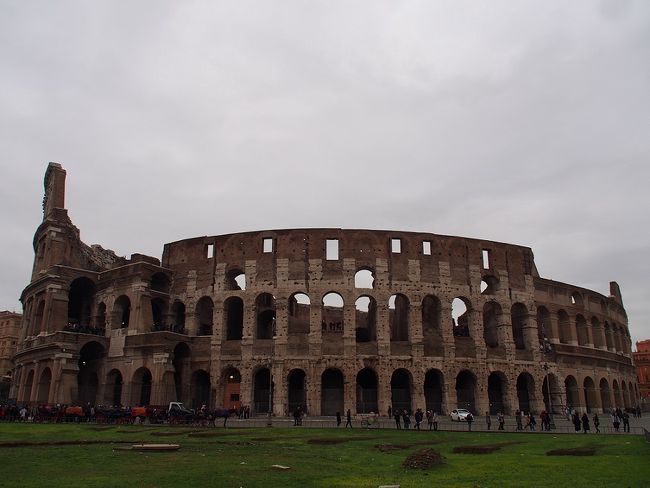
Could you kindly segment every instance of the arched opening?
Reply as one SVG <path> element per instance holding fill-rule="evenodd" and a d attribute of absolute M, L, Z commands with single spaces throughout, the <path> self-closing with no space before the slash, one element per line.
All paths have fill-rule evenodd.
<path fill-rule="evenodd" d="M 591 377 L 586 377 L 583 382 L 584 394 L 586 403 L 585 408 L 588 413 L 594 412 L 599 406 L 598 396 L 594 382 Z"/>
<path fill-rule="evenodd" d="M 237 369 L 230 367 L 225 370 L 222 376 L 224 385 L 223 398 L 223 407 L 226 409 L 231 409 L 238 410 L 242 404 L 240 395 L 241 387 L 241 377 L 240 373 Z"/>
<path fill-rule="evenodd" d="M 166 322 L 165 318 L 167 314 L 167 302 L 161 298 L 155 298 L 151 300 L 153 327 L 154 331 L 161 331 L 166 329 Z"/>
<path fill-rule="evenodd" d="M 591 320 L 591 326 L 593 338 L 593 343 L 595 348 L 601 349 L 605 347 L 604 329 L 603 329 L 599 320 L 594 316 Z"/>
<path fill-rule="evenodd" d="M 623 402 L 623 408 L 626 409 L 631 407 L 629 392 L 625 381 L 621 381 L 621 387 Z"/>
<path fill-rule="evenodd" d="M 390 340 L 397 342 L 404 342 L 409 340 L 409 301 L 407 297 L 400 294 L 390 296 L 388 304 L 389 310 L 389 320 Z"/>
<path fill-rule="evenodd" d="M 209 408 L 210 406 L 210 400 L 211 382 L 209 373 L 204 370 L 197 370 L 192 374 L 191 383 L 191 402 L 190 404 L 192 409 L 199 409 L 204 405 Z"/>
<path fill-rule="evenodd" d="M 578 391 L 578 387 L 576 379 L 570 375 L 565 378 L 565 387 L 567 399 L 567 407 L 576 409 L 580 407 L 580 401 Z"/>
<path fill-rule="evenodd" d="M 187 376 L 189 375 L 191 356 L 191 352 L 189 347 L 185 342 L 181 342 L 174 346 L 172 364 L 174 368 L 174 383 L 176 398 L 179 401 L 185 401 L 188 399 L 185 397 L 186 389 L 185 385 L 189 383 Z"/>
<path fill-rule="evenodd" d="M 481 294 L 486 295 L 491 295 L 496 293 L 499 289 L 499 281 L 497 277 L 493 275 L 486 275 L 482 277 L 481 286 L 480 291 L 481 289 Z"/>
<path fill-rule="evenodd" d="M 134 374 L 132 382 L 132 399 L 137 402 L 137 406 L 148 406 L 151 402 L 152 380 L 152 375 L 148 368 L 142 367 L 137 370 Z"/>
<path fill-rule="evenodd" d="M 44 330 L 44 309 L 45 303 L 42 299 L 37 306 L 36 313 L 34 319 L 34 323 L 32 327 L 31 334 L 36 335 L 42 330 Z"/>
<path fill-rule="evenodd" d="M 35 374 L 33 369 L 31 370 L 30 370 L 26 378 L 23 391 L 23 399 L 21 399 L 25 402 L 30 402 L 31 400 L 31 392 L 33 387 L 34 377 Z"/>
<path fill-rule="evenodd" d="M 613 343 L 612 330 L 608 322 L 606 321 L 604 326 L 605 332 L 605 337 L 606 345 L 607 349 L 611 351 L 614 347 Z"/>
<path fill-rule="evenodd" d="M 549 339 L 558 339 L 553 335 L 553 330 L 551 326 L 551 320 L 550 313 L 546 307 L 541 306 L 537 308 L 538 336 L 541 342 L 545 336 Z"/>
<path fill-rule="evenodd" d="M 570 298 L 571 304 L 577 307 L 582 307 L 583 305 L 583 299 L 581 294 L 577 292 L 573 292 Z"/>
<path fill-rule="evenodd" d="M 372 289 L 374 282 L 375 278 L 372 270 L 368 269 L 361 269 L 355 273 L 355 288 L 362 289 Z"/>
<path fill-rule="evenodd" d="M 342 372 L 337 369 L 329 368 L 322 373 L 321 380 L 321 415 L 335 415 L 337 411 L 343 414 L 344 402 L 344 378 Z"/>
<path fill-rule="evenodd" d="M 123 377 L 120 371 L 114 368 L 107 376 L 105 391 L 105 404 L 111 406 L 122 406 L 122 401 Z"/>
<path fill-rule="evenodd" d="M 623 405 L 623 401 L 617 380 L 613 380 L 612 385 L 612 387 L 614 395 L 614 400 L 615 406 L 614 404 L 615 409 L 617 407 L 621 408 Z"/>
<path fill-rule="evenodd" d="M 172 331 L 178 333 L 184 333 L 185 329 L 185 313 L 186 309 L 184 304 L 180 301 L 175 301 L 172 306 L 172 316 L 173 318 Z"/>
<path fill-rule="evenodd" d="M 560 343 L 564 344 L 568 344 L 571 340 L 571 330 L 570 320 L 568 314 L 563 310 L 558 310 L 558 323 L 559 335 Z"/>
<path fill-rule="evenodd" d="M 377 307 L 375 299 L 369 296 L 360 296 L 355 303 L 355 335 L 357 343 L 376 341 L 376 323 Z"/>
<path fill-rule="evenodd" d="M 576 324 L 578 343 L 579 345 L 584 346 L 588 345 L 589 341 L 588 333 L 588 329 L 586 320 L 583 315 L 579 314 L 576 317 Z"/>
<path fill-rule="evenodd" d="M 359 371 L 356 378 L 356 409 L 357 413 L 378 413 L 378 381 L 376 373 L 373 369 L 366 367 Z"/>
<path fill-rule="evenodd" d="M 227 271 L 225 285 L 226 290 L 246 290 L 246 278 L 244 272 L 237 268 Z"/>
<path fill-rule="evenodd" d="M 50 388 L 52 377 L 51 371 L 49 367 L 43 370 L 40 377 L 38 386 L 37 395 L 36 401 L 40 404 L 47 403 L 49 399 Z"/>
<path fill-rule="evenodd" d="M 424 356 L 443 356 L 443 347 L 441 321 L 441 307 L 440 300 L 436 297 L 432 295 L 428 295 L 424 297 L 422 304 L 422 318 L 423 338 Z"/>
<path fill-rule="evenodd" d="M 84 345 L 80 351 L 80 356 L 78 362 L 77 387 L 78 385 L 78 400 L 81 405 L 95 405 L 98 386 L 98 376 L 105 354 L 105 350 L 103 346 L 97 342 L 92 341 Z"/>
<path fill-rule="evenodd" d="M 412 412 L 411 397 L 411 375 L 406 369 L 398 369 L 393 372 L 391 379 L 391 398 L 393 411 L 398 410 Z"/>
<path fill-rule="evenodd" d="M 457 375 L 455 389 L 456 387 L 457 405 L 458 408 L 464 408 L 476 414 L 475 400 L 476 392 L 476 378 L 472 373 L 466 370 L 463 370 Z"/>
<path fill-rule="evenodd" d="M 517 379 L 517 393 L 519 410 L 532 413 L 532 408 L 535 397 L 535 392 L 534 381 L 532 377 L 529 373 L 521 373 Z"/>
<path fill-rule="evenodd" d="M 197 331 L 199 336 L 213 335 L 213 326 L 214 304 L 210 297 L 204 296 L 197 303 L 196 309 Z"/>
<path fill-rule="evenodd" d="M 496 302 L 491 301 L 486 303 L 483 308 L 483 318 L 484 338 L 486 346 L 490 348 L 496 348 L 499 346 L 498 337 L 498 319 L 502 311 L 500 305 Z"/>
<path fill-rule="evenodd" d="M 91 325 L 92 308 L 95 294 L 95 284 L 88 278 L 82 277 L 74 280 L 71 283 L 68 296 L 68 325 L 73 325 L 87 327 Z"/>
<path fill-rule="evenodd" d="M 255 302 L 256 320 L 256 338 L 261 340 L 272 339 L 274 333 L 276 316 L 275 305 L 275 298 L 270 293 L 263 293 L 258 295 Z"/>
<path fill-rule="evenodd" d="M 270 371 L 267 367 L 258 369 L 253 378 L 253 395 L 254 403 L 253 412 L 260 414 L 269 412 L 271 408 L 272 398 L 269 404 L 269 395 L 271 393 L 271 380 Z"/>
<path fill-rule="evenodd" d="M 152 276 L 150 286 L 151 290 L 165 294 L 169 293 L 171 282 L 170 278 L 165 274 L 161 272 L 157 272 Z"/>
<path fill-rule="evenodd" d="M 521 303 L 515 303 L 511 309 L 511 320 L 513 336 L 513 340 L 515 344 L 515 348 L 521 350 L 526 349 L 526 346 L 523 331 L 528 318 L 528 311 L 526 306 Z"/>
<path fill-rule="evenodd" d="M 470 337 L 469 320 L 469 310 L 470 308 L 466 299 L 458 297 L 452 300 L 452 308 L 451 308 L 453 328 L 453 335 L 456 337 Z"/>
<path fill-rule="evenodd" d="M 563 413 L 562 409 L 563 401 L 556 377 L 550 373 L 544 376 L 542 390 L 542 394 L 546 412 L 553 413 Z"/>
<path fill-rule="evenodd" d="M 426 409 L 434 412 L 443 413 L 443 398 L 444 384 L 443 375 L 441 371 L 434 369 L 429 369 L 425 375 L 424 388 L 425 403 Z"/>
<path fill-rule="evenodd" d="M 507 405 L 505 401 L 507 386 L 507 381 L 505 375 L 501 372 L 492 372 L 488 378 L 488 389 L 489 409 L 490 415 L 495 415 L 500 412 L 508 415 L 507 409 Z"/>
<path fill-rule="evenodd" d="M 114 304 L 113 311 L 116 326 L 112 328 L 126 328 L 129 326 L 131 305 L 130 300 L 127 295 L 121 295 L 116 299 Z"/>
<path fill-rule="evenodd" d="M 310 330 L 310 300 L 309 296 L 303 293 L 295 293 L 289 298 L 288 307 L 288 335 L 299 334 L 308 334 Z"/>
<path fill-rule="evenodd" d="M 295 412 L 300 406 L 302 412 L 306 412 L 306 384 L 305 386 L 306 373 L 301 369 L 295 369 L 290 371 L 287 381 L 288 385 L 288 406 L 289 412 Z"/>
<path fill-rule="evenodd" d="M 242 299 L 238 297 L 229 297 L 224 303 L 224 323 L 226 328 L 225 335 L 227 341 L 239 341 L 242 339 L 243 331 L 243 315 L 244 307 Z"/>
<path fill-rule="evenodd" d="M 331 292 L 324 295 L 322 302 L 322 320 L 324 327 L 323 332 L 328 332 L 342 333 L 344 329 L 344 301 L 341 295 L 337 293 Z"/>
<path fill-rule="evenodd" d="M 599 385 L 601 401 L 601 404 L 604 412 L 608 412 L 612 408 L 611 399 L 611 393 L 607 379 L 602 378 Z"/>

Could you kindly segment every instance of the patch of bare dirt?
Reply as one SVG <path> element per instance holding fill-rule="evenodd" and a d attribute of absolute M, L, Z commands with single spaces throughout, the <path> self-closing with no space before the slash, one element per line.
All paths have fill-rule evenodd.
<path fill-rule="evenodd" d="M 403 463 L 403 467 L 407 469 L 411 469 L 426 470 L 443 463 L 443 457 L 439 452 L 432 449 L 420 449 L 407 457 Z"/>
<path fill-rule="evenodd" d="M 553 456 L 593 456 L 596 452 L 598 448 L 591 446 L 589 447 L 582 447 L 562 449 L 558 449 L 547 451 L 546 455 Z"/>
<path fill-rule="evenodd" d="M 326 445 L 330 445 L 341 444 L 346 442 L 371 440 L 375 438 L 372 437 L 339 437 L 335 438 L 316 438 L 308 439 L 307 443 L 311 444 Z"/>
<path fill-rule="evenodd" d="M 452 453 L 465 454 L 489 454 L 499 450 L 504 447 L 515 444 L 518 444 L 518 442 L 507 442 L 503 443 L 493 444 L 488 445 L 468 446 L 458 446 L 453 449 Z"/>
<path fill-rule="evenodd" d="M 409 448 L 413 446 L 406 444 L 382 444 L 374 446 L 382 452 L 389 453 L 400 450 L 408 449 Z"/>
<path fill-rule="evenodd" d="M 187 437 L 192 437 L 205 438 L 216 437 L 240 435 L 245 435 L 251 433 L 248 431 L 231 431 L 220 430 L 216 431 L 210 431 L 190 432 Z"/>
<path fill-rule="evenodd" d="M 40 447 L 63 446 L 93 445 L 98 444 L 133 444 L 137 441 L 129 440 L 67 440 L 63 441 L 16 441 L 0 442 L 0 448 L 31 447 Z"/>
<path fill-rule="evenodd" d="M 176 431 L 178 432 L 170 431 L 161 431 L 159 432 L 151 432 L 151 435 L 154 436 L 164 437 L 175 436 L 187 435 L 195 433 L 199 433 L 202 431 Z"/>

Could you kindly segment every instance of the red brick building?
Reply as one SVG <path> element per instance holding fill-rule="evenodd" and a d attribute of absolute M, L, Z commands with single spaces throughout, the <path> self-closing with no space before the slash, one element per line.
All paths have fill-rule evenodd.
<path fill-rule="evenodd" d="M 636 352 L 633 353 L 634 360 L 637 370 L 638 383 L 641 397 L 650 402 L 650 339 L 636 342 Z"/>

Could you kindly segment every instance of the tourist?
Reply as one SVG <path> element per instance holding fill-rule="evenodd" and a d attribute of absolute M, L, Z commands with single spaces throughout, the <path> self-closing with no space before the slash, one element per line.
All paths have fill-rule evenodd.
<path fill-rule="evenodd" d="M 536 423 L 535 417 L 533 413 L 531 412 L 529 412 L 528 417 L 528 426 L 531 431 L 535 431 Z"/>
<path fill-rule="evenodd" d="M 629 433 L 630 432 L 630 428 L 629 415 L 627 412 L 623 412 L 622 417 L 622 419 L 624 431 L 625 432 Z"/>
<path fill-rule="evenodd" d="M 349 427 L 352 428 L 351 414 L 351 410 L 349 409 L 348 408 L 346 415 L 346 421 L 345 428 Z"/>
<path fill-rule="evenodd" d="M 580 432 L 581 428 L 581 422 L 579 414 L 577 411 L 573 411 L 572 421 L 574 425 L 574 429 L 576 432 Z"/>
<path fill-rule="evenodd" d="M 487 410 L 485 414 L 485 418 L 487 429 L 487 430 L 491 430 L 491 417 L 488 411 Z"/>
<path fill-rule="evenodd" d="M 401 415 L 399 411 L 400 410 L 394 410 L 394 418 L 396 425 L 397 430 L 401 429 Z"/>
<path fill-rule="evenodd" d="M 498 430 L 504 431 L 505 417 L 504 415 L 500 410 L 497 415 L 497 420 L 499 424 Z"/>
<path fill-rule="evenodd" d="M 600 433 L 599 427 L 600 423 L 597 413 L 594 413 L 593 418 L 593 423 L 596 430 L 596 433 Z"/>
<path fill-rule="evenodd" d="M 420 430 L 420 425 L 423 419 L 423 413 L 421 409 L 419 407 L 416 411 L 415 416 L 415 428 L 418 430 Z"/>
<path fill-rule="evenodd" d="M 341 414 L 338 410 L 336 413 L 336 416 L 337 428 L 341 426 L 340 425 L 342 421 Z"/>
<path fill-rule="evenodd" d="M 586 412 L 582 414 L 582 426 L 583 432 L 584 434 L 588 433 L 589 430 L 590 432 L 590 427 L 589 418 Z"/>
<path fill-rule="evenodd" d="M 468 425 L 468 431 L 472 431 L 471 430 L 472 423 L 474 419 L 470 411 L 466 417 L 466 421 Z"/>
<path fill-rule="evenodd" d="M 515 413 L 516 426 L 516 430 L 519 431 L 523 430 L 523 426 L 521 414 L 520 410 L 517 410 Z"/>
<path fill-rule="evenodd" d="M 611 419 L 613 427 L 615 432 L 619 432 L 620 422 L 620 418 L 617 413 L 616 410 L 613 410 L 611 415 Z"/>
<path fill-rule="evenodd" d="M 409 410 L 404 409 L 403 412 L 402 416 L 404 427 L 404 429 L 408 430 L 411 422 L 410 417 L 410 413 L 407 411 Z"/>
<path fill-rule="evenodd" d="M 431 410 L 427 410 L 426 415 L 427 420 L 430 432 L 432 430 L 433 426 L 433 413 Z"/>
<path fill-rule="evenodd" d="M 433 423 L 434 431 L 437 431 L 438 429 L 438 415 L 437 411 L 434 411 L 433 414 Z"/>

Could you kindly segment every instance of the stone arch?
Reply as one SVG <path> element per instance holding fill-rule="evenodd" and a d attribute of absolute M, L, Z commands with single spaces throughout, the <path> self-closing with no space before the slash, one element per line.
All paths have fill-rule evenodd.
<path fill-rule="evenodd" d="M 68 316 L 67 321 L 68 325 L 74 325 L 86 327 L 91 326 L 92 310 L 96 287 L 93 281 L 86 277 L 80 277 L 73 280 L 70 285 L 68 293 Z"/>
<path fill-rule="evenodd" d="M 306 383 L 306 374 L 304 370 L 299 368 L 291 370 L 287 376 L 287 403 L 289 412 L 295 412 L 297 408 L 301 408 L 303 412 L 306 412 L 306 405 L 307 401 L 306 390 L 307 392 Z"/>
<path fill-rule="evenodd" d="M 322 321 L 325 325 L 325 332 L 334 332 L 339 333 L 344 330 L 344 299 L 338 292 L 327 292 L 322 299 Z"/>
<path fill-rule="evenodd" d="M 408 298 L 402 294 L 395 294 L 390 297 L 388 302 L 389 316 L 389 322 L 390 340 L 397 342 L 404 342 L 409 340 L 409 315 L 410 303 Z"/>
<path fill-rule="evenodd" d="M 364 268 L 359 269 L 355 274 L 354 287 L 358 289 L 370 289 L 374 288 L 374 284 L 375 278 L 373 270 L 370 268 Z"/>
<path fill-rule="evenodd" d="M 77 379 L 78 395 L 77 401 L 82 405 L 90 404 L 95 406 L 99 382 L 99 373 L 103 363 L 106 353 L 104 346 L 98 342 L 94 341 L 90 341 L 82 347 L 79 354 Z"/>
<path fill-rule="evenodd" d="M 47 403 L 49 399 L 50 388 L 52 379 L 52 375 L 50 367 L 45 367 L 41 373 L 39 381 L 38 386 L 36 401 L 39 403 Z"/>
<path fill-rule="evenodd" d="M 113 328 L 128 328 L 130 321 L 131 301 L 127 295 L 120 295 L 115 301 L 113 307 L 113 316 L 115 319 Z"/>
<path fill-rule="evenodd" d="M 255 338 L 260 340 L 271 339 L 275 332 L 276 312 L 275 297 L 269 293 L 261 293 L 256 297 L 255 304 L 256 327 L 255 332 Z"/>
<path fill-rule="evenodd" d="M 558 338 L 554 332 L 553 328 L 551 325 L 551 315 L 548 309 L 542 305 L 537 308 L 537 314 L 538 334 L 541 341 L 545 335 L 549 340 L 557 340 Z"/>
<path fill-rule="evenodd" d="M 622 408 L 624 402 L 623 401 L 619 387 L 619 383 L 615 378 L 612 382 L 612 388 L 614 396 L 614 407 Z"/>
<path fill-rule="evenodd" d="M 212 335 L 213 331 L 214 301 L 208 296 L 203 296 L 198 301 L 196 307 L 196 324 L 197 334 L 200 336 Z"/>
<path fill-rule="evenodd" d="M 587 322 L 585 318 L 582 314 L 577 314 L 575 319 L 577 335 L 578 343 L 581 346 L 585 346 L 589 344 L 589 339 Z"/>
<path fill-rule="evenodd" d="M 546 411 L 552 414 L 555 413 L 562 413 L 561 408 L 563 402 L 560 389 L 557 378 L 553 373 L 547 373 L 543 379 L 542 390 L 542 396 L 544 403 L 544 407 Z"/>
<path fill-rule="evenodd" d="M 299 334 L 308 334 L 310 330 L 310 314 L 311 304 L 309 296 L 302 292 L 296 292 L 291 295 L 288 301 L 288 335 Z"/>
<path fill-rule="evenodd" d="M 558 323 L 559 335 L 560 343 L 565 344 L 570 343 L 572 339 L 570 319 L 566 311 L 562 310 L 557 311 L 558 319 Z"/>
<path fill-rule="evenodd" d="M 591 320 L 591 327 L 593 339 L 593 343 L 594 347 L 600 349 L 605 347 L 604 331 L 598 318 L 593 316 Z"/>
<path fill-rule="evenodd" d="M 238 369 L 231 367 L 227 367 L 223 372 L 221 376 L 223 386 L 224 384 L 223 391 L 222 404 L 225 409 L 231 409 L 238 410 L 242 404 L 240 394 L 241 396 L 241 375 Z"/>
<path fill-rule="evenodd" d="M 441 310 L 441 302 L 435 295 L 426 295 L 422 301 L 422 311 L 421 309 L 422 319 L 424 356 L 443 356 L 443 351 L 442 327 L 441 324 L 442 317 Z"/>
<path fill-rule="evenodd" d="M 253 412 L 258 414 L 271 412 L 273 401 L 272 394 L 271 373 L 269 367 L 262 367 L 257 369 L 253 375 Z"/>
<path fill-rule="evenodd" d="M 223 317 L 225 330 L 224 336 L 227 341 L 241 341 L 243 334 L 244 308 L 243 300 L 240 297 L 232 296 L 225 300 L 224 305 L 224 313 Z"/>
<path fill-rule="evenodd" d="M 169 294 L 171 286 L 171 280 L 165 273 L 161 272 L 157 272 L 152 275 L 150 283 L 150 288 L 151 290 L 165 294 Z"/>
<path fill-rule="evenodd" d="M 570 295 L 570 300 L 571 304 L 577 307 L 582 307 L 583 305 L 583 299 L 582 294 L 576 291 L 575 291 Z"/>
<path fill-rule="evenodd" d="M 517 302 L 511 306 L 511 320 L 513 339 L 516 349 L 523 350 L 527 349 L 524 335 L 524 329 L 528 316 L 528 309 L 523 303 Z"/>
<path fill-rule="evenodd" d="M 527 372 L 522 372 L 517 379 L 517 389 L 518 407 L 520 411 L 528 412 L 532 412 L 535 402 L 535 389 L 534 380 L 531 374 Z"/>
<path fill-rule="evenodd" d="M 98 304 L 96 309 L 95 322 L 94 320 L 95 326 L 100 331 L 104 331 L 106 327 L 106 315 L 107 317 L 106 309 L 106 305 L 103 301 Z"/>
<path fill-rule="evenodd" d="M 246 277 L 244 272 L 239 268 L 232 268 L 226 273 L 225 278 L 225 290 L 246 290 Z"/>
<path fill-rule="evenodd" d="M 575 409 L 579 408 L 581 404 L 578 389 L 578 385 L 576 380 L 574 376 L 569 375 L 565 378 L 566 402 L 566 406 Z"/>
<path fill-rule="evenodd" d="M 210 408 L 210 399 L 211 385 L 210 376 L 208 372 L 200 368 L 192 373 L 191 381 L 190 402 L 191 409 L 199 409 L 204 405 Z"/>
<path fill-rule="evenodd" d="M 168 306 L 167 301 L 160 297 L 156 297 L 151 300 L 151 305 L 153 325 L 153 330 L 159 331 L 161 330 L 165 330 L 166 326 L 166 319 Z"/>
<path fill-rule="evenodd" d="M 490 348 L 495 348 L 499 346 L 498 333 L 498 324 L 499 318 L 502 312 L 501 306 L 496 301 L 489 301 L 484 304 L 483 311 L 483 322 L 484 338 L 486 346 Z"/>
<path fill-rule="evenodd" d="M 107 376 L 105 388 L 104 403 L 110 406 L 122 406 L 123 376 L 119 369 L 112 369 Z"/>
<path fill-rule="evenodd" d="M 631 406 L 629 393 L 626 382 L 622 380 L 621 385 L 621 389 L 623 401 L 623 408 L 626 409 L 630 407 Z"/>
<path fill-rule="evenodd" d="M 594 382 L 591 377 L 587 376 L 583 381 L 584 395 L 586 404 L 585 405 L 585 410 L 589 413 L 593 412 L 598 410 L 600 406 L 599 403 L 599 396 Z"/>
<path fill-rule="evenodd" d="M 141 406 L 145 406 L 151 404 L 152 382 L 152 375 L 149 369 L 145 367 L 142 367 L 137 369 L 134 373 L 132 381 L 132 403 Z"/>
<path fill-rule="evenodd" d="M 33 386 L 34 378 L 35 374 L 34 369 L 31 369 L 26 376 L 23 391 L 23 402 L 31 402 L 31 393 Z"/>
<path fill-rule="evenodd" d="M 175 396 L 180 401 L 187 401 L 186 395 L 188 387 L 191 359 L 191 350 L 187 343 L 183 342 L 178 342 L 174 348 L 173 353 L 172 364 L 174 368 L 173 381 L 174 379 Z"/>
<path fill-rule="evenodd" d="M 321 374 L 321 415 L 334 415 L 338 412 L 344 413 L 344 377 L 342 372 L 337 368 L 328 368 Z"/>
<path fill-rule="evenodd" d="M 355 302 L 355 335 L 357 343 L 377 341 L 376 340 L 377 303 L 373 296 L 365 295 L 361 295 Z"/>
<path fill-rule="evenodd" d="M 378 413 L 378 378 L 376 372 L 371 367 L 365 367 L 358 372 L 356 378 L 356 409 L 357 413 Z"/>
<path fill-rule="evenodd" d="M 482 276 L 481 287 L 480 286 L 481 294 L 486 295 L 492 295 L 497 293 L 500 289 L 500 285 L 498 277 L 492 274 L 487 274 Z"/>
<path fill-rule="evenodd" d="M 612 407 L 611 400 L 611 393 L 610 389 L 609 384 L 606 378 L 601 378 L 599 385 L 601 401 L 601 405 L 604 412 L 610 411 Z"/>
<path fill-rule="evenodd" d="M 488 387 L 489 413 L 494 416 L 500 412 L 508 414 L 507 396 L 508 384 L 506 375 L 500 371 L 492 371 L 488 377 L 487 383 Z"/>
<path fill-rule="evenodd" d="M 608 350 L 610 350 L 614 349 L 614 346 L 612 334 L 612 330 L 609 323 L 606 320 L 604 324 L 605 336 L 606 346 Z"/>
<path fill-rule="evenodd" d="M 439 369 L 429 369 L 426 373 L 424 383 L 425 406 L 427 411 L 431 411 L 441 413 L 444 411 L 444 375 Z"/>
<path fill-rule="evenodd" d="M 476 405 L 475 401 L 476 397 L 477 383 L 475 375 L 470 370 L 462 370 L 457 374 L 455 389 L 456 387 L 457 407 L 460 408 L 464 408 L 476 414 Z"/>
<path fill-rule="evenodd" d="M 453 335 L 456 337 L 471 337 L 469 318 L 471 310 L 472 310 L 471 303 L 466 297 L 457 297 L 452 300 L 451 314 L 452 312 Z"/>
<path fill-rule="evenodd" d="M 412 389 L 412 375 L 407 369 L 399 368 L 394 371 L 391 377 L 391 399 L 393 411 L 400 410 L 412 411 L 411 395 Z"/>
<path fill-rule="evenodd" d="M 34 323 L 32 327 L 31 334 L 36 335 L 42 330 L 44 330 L 44 315 L 45 301 L 41 299 L 38 303 L 35 314 L 34 319 Z"/>

